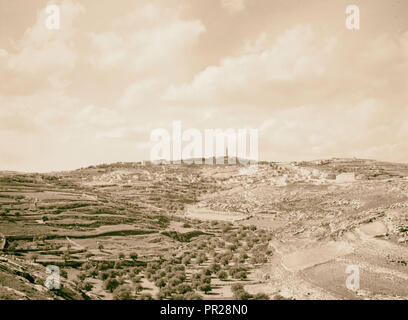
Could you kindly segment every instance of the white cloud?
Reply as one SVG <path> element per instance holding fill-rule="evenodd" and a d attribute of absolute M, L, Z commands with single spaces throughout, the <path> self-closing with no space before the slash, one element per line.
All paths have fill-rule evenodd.
<path fill-rule="evenodd" d="M 245 0 L 221 0 L 221 6 L 227 10 L 232 13 L 235 13 L 241 11 L 245 9 Z"/>
<path fill-rule="evenodd" d="M 370 99 L 364 99 L 351 106 L 346 106 L 334 103 L 324 106 L 320 105 L 314 106 L 309 105 L 275 112 L 267 119 L 260 124 L 260 134 L 265 158 L 273 159 L 278 158 L 288 160 L 311 159 L 324 158 L 330 156 L 366 157 L 394 161 L 406 161 L 406 153 L 407 147 L 403 135 L 404 119 L 408 114 L 408 110 L 398 117 L 389 112 L 387 102 Z M 395 151 L 390 153 L 391 148 Z"/>
<path fill-rule="evenodd" d="M 113 30 L 117 30 L 118 34 L 113 31 L 91 35 L 91 39 L 95 49 L 95 52 L 90 59 L 93 64 L 102 69 L 123 68 L 132 70 L 138 72 L 158 75 L 171 69 L 174 70 L 174 66 L 182 62 L 184 56 L 191 46 L 195 44 L 200 34 L 205 31 L 205 28 L 199 20 L 184 20 L 180 18 L 177 10 L 165 10 L 151 4 L 149 4 L 144 7 L 136 9 L 125 17 L 113 23 Z M 120 32 L 123 27 L 127 32 Z"/>
<path fill-rule="evenodd" d="M 117 105 L 121 110 L 131 109 L 141 111 L 147 107 L 149 103 L 153 103 L 157 104 L 158 100 L 158 96 L 162 92 L 165 85 L 160 81 L 152 79 L 145 79 L 147 80 L 139 81 L 135 82 L 128 85 L 123 94 L 118 101 Z M 150 108 L 153 106 L 149 106 Z"/>
<path fill-rule="evenodd" d="M 120 10 L 108 10 L 116 4 L 101 4 L 103 10 L 84 10 L 95 8 L 95 4 L 74 0 L 61 1 L 61 29 L 52 31 L 45 28 L 45 12 L 40 12 L 33 26 L 11 46 L 0 49 L 0 67 L 5 79 L 1 86 L 0 145 L 2 165 L 9 169 L 49 169 L 74 168 L 87 164 L 148 158 L 149 135 L 151 130 L 158 127 L 169 128 L 173 120 L 181 120 L 184 128 L 260 128 L 260 157 L 272 160 L 295 160 L 342 155 L 403 160 L 408 151 L 406 140 L 408 134 L 407 115 L 408 32 L 386 31 L 380 36 L 366 37 L 363 29 L 358 33 L 331 33 L 336 22 L 321 20 L 329 26 L 295 26 L 273 38 L 277 32 L 291 23 L 290 14 L 268 24 L 262 21 L 261 6 L 251 3 L 251 10 L 244 11 L 248 22 L 229 39 L 231 29 L 226 20 L 235 21 L 237 17 L 227 15 L 224 9 L 233 14 L 245 10 L 246 1 L 223 0 L 221 14 L 212 7 L 180 1 L 185 8 L 172 8 L 160 3 L 146 5 L 119 17 Z M 256 38 L 256 30 L 266 30 Z M 74 23 L 83 11 L 83 19 Z M 206 29 L 206 22 L 214 24 Z"/>
<path fill-rule="evenodd" d="M 165 94 L 164 99 L 170 101 L 180 101 L 212 103 L 242 103 L 257 104 L 257 101 L 268 104 L 275 85 L 292 85 L 294 81 L 305 79 L 312 79 L 321 75 L 325 72 L 325 65 L 336 44 L 336 40 L 330 37 L 322 41 L 316 37 L 311 27 L 297 26 L 287 31 L 271 44 L 266 43 L 263 35 L 252 45 L 247 43 L 244 52 L 239 55 L 222 59 L 218 66 L 211 66 L 195 76 L 192 82 L 179 86 L 171 86 Z M 276 105 L 280 101 L 274 101 Z"/>
<path fill-rule="evenodd" d="M 397 65 L 407 67 L 408 65 L 408 31 L 403 32 L 405 33 L 399 34 L 392 34 L 385 33 L 378 36 L 377 38 L 370 42 L 369 47 L 362 55 L 366 64 L 378 63 L 392 65 Z"/>
<path fill-rule="evenodd" d="M 51 91 L 43 91 L 30 95 L 24 95 L 10 100 L 8 97 L 0 98 L 0 104 L 2 107 L 2 116 L 7 117 L 19 117 L 24 118 L 26 122 L 30 124 L 30 126 L 38 128 L 43 132 L 48 131 L 52 132 L 56 128 L 69 124 L 78 110 L 80 110 L 81 106 L 78 99 L 68 96 L 61 91 L 57 90 Z M 19 131 L 18 126 L 16 126 L 16 131 Z"/>
<path fill-rule="evenodd" d="M 61 24 L 60 30 L 48 30 L 45 24 L 48 15 L 44 9 L 39 12 L 36 22 L 32 27 L 27 30 L 19 44 L 20 50 L 15 54 L 9 55 L 8 65 L 10 69 L 20 72 L 26 72 L 42 76 L 48 78 L 54 87 L 66 86 L 66 83 L 63 77 L 74 68 L 77 57 L 77 50 L 72 46 L 72 41 L 75 31 L 73 27 L 73 21 L 83 10 L 82 6 L 69 0 L 65 0 L 60 4 Z"/>

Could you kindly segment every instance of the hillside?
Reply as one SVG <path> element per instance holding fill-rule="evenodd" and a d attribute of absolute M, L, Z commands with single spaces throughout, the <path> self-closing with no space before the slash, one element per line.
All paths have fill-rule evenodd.
<path fill-rule="evenodd" d="M 0 172 L 0 299 L 149 299 L 190 299 L 194 298 L 217 299 L 239 297 L 232 289 L 233 284 L 242 284 L 253 298 L 322 299 L 364 298 L 373 299 L 408 298 L 408 165 L 357 159 L 330 159 L 317 161 L 288 163 L 261 163 L 256 171 L 236 165 L 145 165 L 128 163 L 94 166 L 73 171 L 44 174 Z M 47 264 L 60 266 L 63 289 L 50 291 L 44 285 Z M 361 277 L 361 290 L 354 292 L 345 287 L 346 269 L 348 265 L 359 265 Z M 352 181 L 335 180 L 337 174 L 354 172 L 356 179 Z"/>

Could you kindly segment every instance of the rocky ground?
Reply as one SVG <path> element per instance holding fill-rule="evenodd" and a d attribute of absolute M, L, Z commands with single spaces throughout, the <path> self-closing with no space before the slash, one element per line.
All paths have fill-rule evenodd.
<path fill-rule="evenodd" d="M 162 165 L 146 166 L 130 163 L 95 166 L 74 171 L 44 174 L 0 173 L 0 299 L 220 299 L 225 298 L 250 299 L 407 299 L 408 292 L 408 165 L 356 159 L 331 159 L 311 162 L 281 163 L 261 163 L 256 171 L 236 165 Z M 61 272 L 61 287 L 58 291 L 46 288 L 47 265 L 57 265 Z M 357 266 L 360 274 L 359 290 L 349 290 L 346 286 L 348 266 Z M 357 180 L 346 182 L 335 181 L 336 174 L 354 172 Z"/>

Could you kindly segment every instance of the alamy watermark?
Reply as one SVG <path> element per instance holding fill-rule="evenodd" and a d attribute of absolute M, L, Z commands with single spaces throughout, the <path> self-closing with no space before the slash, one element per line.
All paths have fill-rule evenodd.
<path fill-rule="evenodd" d="M 181 121 L 173 121 L 172 126 L 172 131 L 170 134 L 167 129 L 160 128 L 153 130 L 150 136 L 150 140 L 155 143 L 150 152 L 150 160 L 154 163 L 166 163 L 181 164 L 182 162 L 188 164 L 226 164 L 236 164 L 249 165 L 256 168 L 258 161 L 258 129 L 240 129 L 236 130 L 231 128 L 225 130 L 219 129 L 205 129 L 203 134 L 199 129 L 192 128 L 182 131 L 181 125 Z M 183 142 L 187 143 L 183 147 Z"/>
<path fill-rule="evenodd" d="M 346 288 L 349 290 L 354 291 L 358 291 L 360 288 L 360 273 L 359 266 L 355 265 L 349 265 L 348 267 L 347 265 L 346 272 L 347 274 L 351 274 L 347 277 L 346 282 Z"/>
<path fill-rule="evenodd" d="M 59 30 L 60 28 L 60 9 L 58 5 L 48 5 L 45 10 L 46 11 L 47 17 L 45 21 L 45 25 L 47 29 L 52 30 Z"/>
<path fill-rule="evenodd" d="M 345 21 L 345 25 L 347 29 L 352 30 L 359 30 L 360 28 L 360 10 L 358 6 L 356 5 L 348 5 L 346 8 L 345 12 L 347 16 Z"/>
<path fill-rule="evenodd" d="M 46 6 L 45 11 L 47 16 L 45 21 L 45 25 L 47 29 L 52 30 L 60 30 L 60 7 L 55 4 L 51 4 Z M 347 6 L 345 10 L 346 16 L 345 25 L 347 29 L 352 30 L 360 30 L 360 8 L 356 5 L 352 4 Z"/>
<path fill-rule="evenodd" d="M 45 286 L 50 290 L 59 290 L 60 288 L 60 271 L 58 266 L 52 265 L 48 265 L 46 268 L 46 273 L 51 275 L 49 275 L 46 279 L 45 282 Z"/>

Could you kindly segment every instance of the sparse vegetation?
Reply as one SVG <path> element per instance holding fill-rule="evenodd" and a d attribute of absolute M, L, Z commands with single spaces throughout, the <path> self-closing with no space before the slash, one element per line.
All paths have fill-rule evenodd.
<path fill-rule="evenodd" d="M 132 291 L 130 287 L 126 285 L 124 285 L 117 287 L 113 292 L 113 296 L 115 300 L 131 300 L 132 298 Z"/>
<path fill-rule="evenodd" d="M 130 164 L 120 164 L 96 166 L 70 172 L 47 174 L 19 174 L 9 173 L 0 175 L 0 215 L 0 245 L 4 246 L 3 256 L 11 262 L 1 262 L 0 275 L 6 279 L 13 264 L 25 266 L 9 278 L 21 277 L 34 283 L 44 283 L 45 275 L 42 264 L 57 264 L 66 284 L 80 298 L 81 294 L 118 299 L 178 299 L 231 298 L 231 287 L 235 299 L 269 299 L 268 295 L 262 293 L 254 294 L 264 282 L 274 287 L 272 297 L 279 298 L 280 275 L 286 273 L 285 269 L 269 272 L 270 267 L 281 268 L 282 255 L 304 247 L 348 240 L 344 238 L 368 223 L 387 221 L 387 232 L 377 236 L 403 252 L 408 239 L 405 195 L 408 191 L 404 177 L 408 175 L 408 168 L 382 164 L 375 165 L 356 162 L 327 161 L 322 164 L 305 163 L 292 165 L 270 164 L 260 165 L 259 172 L 253 175 L 240 175 L 238 167 L 230 166 L 211 169 L 218 174 L 209 174 L 192 166 L 145 166 Z M 363 182 L 342 187 L 333 180 L 322 178 L 326 172 L 332 174 L 350 171 L 365 175 Z M 404 268 L 407 264 L 405 256 L 381 252 L 378 256 L 391 268 Z M 317 281 L 312 267 L 306 275 Z M 37 278 L 22 270 L 29 270 L 42 267 L 33 273 Z M 312 174 L 303 173 L 311 168 L 320 171 Z M 286 186 L 278 181 L 286 174 Z M 305 236 L 312 241 L 308 244 L 302 242 Z M 5 286 L 18 286 L 9 281 Z M 300 298 L 309 298 L 308 293 L 304 293 Z M 352 246 L 360 245 L 356 239 Z M 43 272 L 44 278 L 37 276 Z"/>

